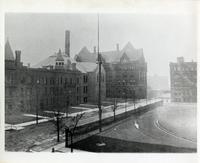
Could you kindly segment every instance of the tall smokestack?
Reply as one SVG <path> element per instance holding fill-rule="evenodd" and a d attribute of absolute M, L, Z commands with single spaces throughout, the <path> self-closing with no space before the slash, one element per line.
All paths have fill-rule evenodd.
<path fill-rule="evenodd" d="M 70 56 L 70 32 L 71 31 L 67 30 L 65 32 L 65 53 L 69 58 Z"/>

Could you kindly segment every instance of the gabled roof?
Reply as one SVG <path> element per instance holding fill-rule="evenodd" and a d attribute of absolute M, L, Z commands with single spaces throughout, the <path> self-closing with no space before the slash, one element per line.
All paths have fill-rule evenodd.
<path fill-rule="evenodd" d="M 98 66 L 96 63 L 88 62 L 77 62 L 76 64 L 76 68 L 83 73 L 92 72 L 96 70 Z"/>
<path fill-rule="evenodd" d="M 130 61 L 130 59 L 125 52 L 124 52 L 121 58 L 120 57 L 120 62 L 125 62 Z"/>
<path fill-rule="evenodd" d="M 80 51 L 80 52 L 74 57 L 79 59 L 76 61 L 81 60 L 79 61 L 90 62 L 96 62 L 97 56 L 97 54 L 96 53 L 92 53 L 86 48 L 88 47 L 83 47 Z"/>
<path fill-rule="evenodd" d="M 53 68 L 56 64 L 56 60 L 58 56 L 56 52 L 55 54 L 50 56 L 47 58 L 43 60 L 37 64 L 31 67 L 36 68 L 41 68 L 49 66 L 53 66 Z M 64 59 L 64 64 L 68 64 L 70 60 L 70 63 L 75 63 L 74 59 L 71 58 L 63 52 L 60 53 L 62 54 L 58 54 Z"/>
<path fill-rule="evenodd" d="M 119 62 L 121 57 L 125 53 L 131 61 L 135 61 L 137 60 L 144 59 L 143 53 L 143 49 L 135 49 L 131 43 L 129 41 L 124 47 L 122 50 L 118 51 L 116 50 L 112 51 L 100 52 L 101 53 L 103 58 L 104 58 L 106 62 L 110 63 L 111 62 Z M 93 53 L 89 52 L 89 50 L 86 47 L 82 48 L 80 52 L 75 57 L 79 59 L 76 61 L 87 62 L 96 62 L 97 58 L 97 53 Z"/>
<path fill-rule="evenodd" d="M 13 52 L 10 45 L 9 41 L 7 39 L 5 46 L 5 60 L 10 60 L 14 61 L 15 60 L 14 57 Z"/>

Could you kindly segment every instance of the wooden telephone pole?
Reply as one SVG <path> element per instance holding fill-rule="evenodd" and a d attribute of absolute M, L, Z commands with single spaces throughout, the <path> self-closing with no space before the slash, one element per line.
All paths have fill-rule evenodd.
<path fill-rule="evenodd" d="M 102 116 L 101 101 L 101 67 L 102 63 L 101 56 L 99 52 L 99 13 L 98 16 L 98 44 L 97 48 L 98 54 L 98 64 L 99 70 L 98 74 L 99 78 L 98 76 L 99 81 L 98 79 L 99 85 L 98 100 L 99 115 L 99 132 L 103 131 L 102 130 L 102 126 L 101 122 L 102 120 Z"/>

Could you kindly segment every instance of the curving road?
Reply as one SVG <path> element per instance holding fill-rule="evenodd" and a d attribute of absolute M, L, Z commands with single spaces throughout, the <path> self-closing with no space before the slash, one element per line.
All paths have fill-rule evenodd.
<path fill-rule="evenodd" d="M 190 117 L 193 120 L 190 121 L 185 121 L 185 125 L 183 126 L 179 126 L 175 124 L 171 123 L 172 122 L 171 118 L 169 117 L 165 117 L 169 114 L 166 114 L 166 110 L 171 113 L 172 114 L 176 114 L 177 110 L 174 109 L 174 105 L 165 105 L 165 106 L 157 108 L 156 109 L 146 113 L 142 116 L 138 117 L 136 121 L 139 127 L 136 127 L 139 131 L 148 136 L 156 140 L 156 143 L 161 144 L 170 145 L 179 147 L 183 147 L 196 148 L 197 144 L 196 140 L 195 139 L 196 135 L 195 134 L 196 128 L 188 129 L 187 123 L 191 123 L 191 121 L 194 123 L 193 119 L 195 119 L 195 115 L 194 117 Z M 184 121 L 184 119 L 185 112 L 195 112 L 195 110 L 191 110 L 190 106 L 185 107 L 190 110 L 182 109 L 186 106 L 179 106 L 182 110 L 183 115 L 182 113 L 181 117 L 180 115 L 175 116 L 176 120 L 172 121 L 174 122 L 181 120 Z M 193 139 L 191 139 L 191 135 L 186 135 L 185 133 L 189 130 L 194 130 L 193 134 L 195 135 L 192 135 Z"/>
<path fill-rule="evenodd" d="M 168 104 L 161 107 L 159 107 L 151 111 L 147 112 L 142 115 L 130 117 L 127 121 L 122 123 L 114 128 L 114 130 L 110 130 L 105 132 L 100 135 L 104 136 L 124 140 L 135 142 L 140 142 L 144 143 L 157 144 L 168 145 L 178 147 L 193 148 L 197 149 L 197 136 L 196 131 L 197 133 L 196 122 L 196 105 L 192 104 L 191 105 L 183 104 Z"/>

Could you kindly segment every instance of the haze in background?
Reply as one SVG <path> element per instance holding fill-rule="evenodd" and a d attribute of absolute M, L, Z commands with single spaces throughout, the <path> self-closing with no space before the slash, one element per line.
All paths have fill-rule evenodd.
<path fill-rule="evenodd" d="M 129 40 L 135 48 L 143 48 L 145 58 L 148 65 L 148 74 L 151 75 L 155 74 L 169 77 L 169 62 L 175 62 L 177 56 L 183 56 L 186 61 L 196 60 L 196 17 L 191 14 L 166 14 L 147 14 L 100 14 L 100 51 L 112 50 L 116 49 L 116 43 L 119 43 L 121 50 Z M 22 60 L 25 64 L 30 63 L 33 65 L 53 54 L 60 48 L 64 51 L 64 34 L 65 30 L 70 30 L 71 38 L 71 57 L 78 53 L 83 46 L 87 46 L 90 51 L 93 51 L 93 46 L 97 45 L 97 14 L 34 14 L 26 13 L 22 14 L 12 13 L 8 13 L 5 17 L 5 39 L 9 39 L 13 51 L 17 49 L 22 51 Z"/>

